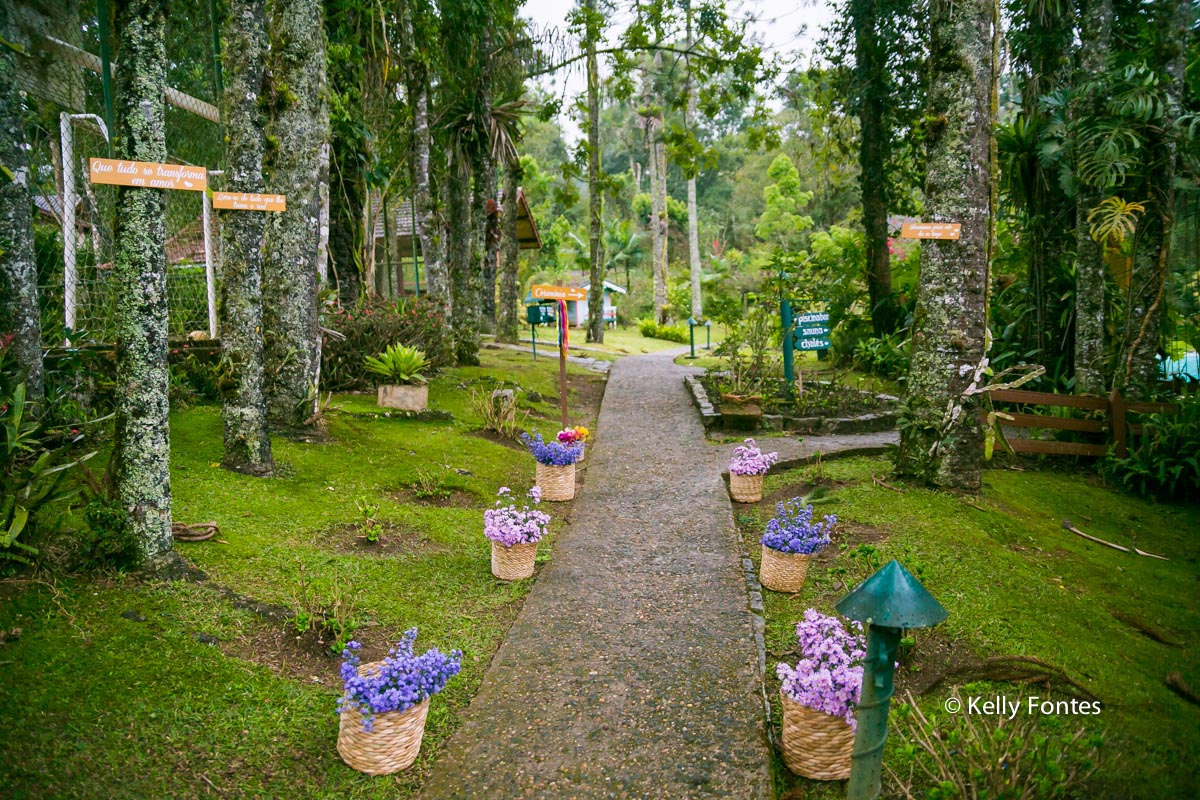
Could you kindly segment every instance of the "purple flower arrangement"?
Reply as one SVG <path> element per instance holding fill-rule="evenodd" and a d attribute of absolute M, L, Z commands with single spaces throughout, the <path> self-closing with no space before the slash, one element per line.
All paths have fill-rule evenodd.
<path fill-rule="evenodd" d="M 845 719 L 852 729 L 856 729 L 854 709 L 859 701 L 866 647 L 861 623 L 851 621 L 852 631 L 848 630 L 838 618 L 823 615 L 813 609 L 808 609 L 797 628 L 801 658 L 794 669 L 785 663 L 777 665 L 777 674 L 781 681 L 783 693 L 802 705 L 820 712 Z"/>
<path fill-rule="evenodd" d="M 813 505 L 804 505 L 800 497 L 778 503 L 775 516 L 768 522 L 760 543 L 773 550 L 784 553 L 810 555 L 824 550 L 830 543 L 830 534 L 837 521 L 836 515 L 826 515 L 821 522 L 813 522 Z"/>
<path fill-rule="evenodd" d="M 517 504 L 502 505 L 503 500 L 496 500 L 496 508 L 484 510 L 484 533 L 487 538 L 504 546 L 510 547 L 517 544 L 536 543 L 545 536 L 550 519 L 549 515 L 525 505 L 518 509 Z M 536 504 L 541 500 L 541 489 L 535 485 L 527 495 Z M 501 487 L 498 493 L 503 499 L 510 495 L 509 487 Z"/>
<path fill-rule="evenodd" d="M 753 438 L 747 438 L 742 445 L 735 448 L 730 464 L 730 473 L 734 475 L 747 476 L 764 475 L 768 472 L 770 467 L 778 461 L 778 453 L 763 453 Z"/>
<path fill-rule="evenodd" d="M 363 729 L 368 732 L 373 731 L 375 714 L 407 710 L 442 690 L 450 678 L 460 672 L 462 652 L 457 649 L 445 655 L 436 649 L 431 649 L 419 656 L 414 654 L 413 647 L 417 634 L 417 627 L 405 632 L 401 640 L 382 663 L 363 676 L 358 675 L 360 642 L 350 641 L 342 653 L 343 660 L 340 673 L 344 683 L 344 693 L 339 703 L 338 712 L 351 708 L 357 708 L 363 716 Z"/>
<path fill-rule="evenodd" d="M 522 434 L 521 439 L 532 454 L 537 462 L 549 466 L 567 466 L 578 462 L 583 456 L 583 441 L 567 443 L 556 440 L 545 441 L 540 433 L 531 437 L 527 434 Z"/>

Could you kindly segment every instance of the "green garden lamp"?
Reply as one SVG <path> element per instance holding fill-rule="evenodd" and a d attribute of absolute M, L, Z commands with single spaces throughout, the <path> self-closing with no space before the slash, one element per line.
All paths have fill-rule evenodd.
<path fill-rule="evenodd" d="M 867 625 L 867 644 L 861 692 L 856 714 L 857 723 L 847 795 L 848 800 L 874 800 L 880 793 L 883 746 L 887 737 L 887 718 L 894 689 L 894 668 L 896 654 L 904 629 L 933 627 L 948 618 L 947 611 L 923 586 L 915 577 L 896 561 L 892 560 L 837 603 L 835 608 L 844 616 Z"/>

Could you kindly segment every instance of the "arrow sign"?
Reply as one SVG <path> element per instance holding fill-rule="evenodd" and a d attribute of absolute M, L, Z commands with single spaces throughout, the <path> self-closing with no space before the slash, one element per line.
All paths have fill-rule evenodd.
<path fill-rule="evenodd" d="M 810 326 L 806 325 L 797 329 L 795 333 L 796 337 L 828 336 L 830 332 L 830 327 L 822 325 L 816 325 Z"/>
<path fill-rule="evenodd" d="M 817 337 L 801 337 L 797 336 L 795 340 L 795 348 L 801 351 L 811 351 L 827 349 L 831 347 L 831 343 L 829 339 L 823 336 Z"/>
<path fill-rule="evenodd" d="M 830 319 L 829 312 L 806 312 L 798 316 L 797 321 L 797 325 L 802 326 L 812 323 L 828 323 Z"/>
<path fill-rule="evenodd" d="M 581 288 L 547 285 L 535 285 L 530 288 L 533 299 L 546 300 L 583 301 L 587 301 L 587 292 Z"/>

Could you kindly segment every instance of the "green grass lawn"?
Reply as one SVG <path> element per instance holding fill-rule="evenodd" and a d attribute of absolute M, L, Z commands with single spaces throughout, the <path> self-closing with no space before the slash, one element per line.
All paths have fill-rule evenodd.
<path fill-rule="evenodd" d="M 12 633 L 0 639 L 0 725 L 8 733 L 0 760 L 0 794 L 7 798 L 282 797 L 390 798 L 411 796 L 467 705 L 531 583 L 504 584 L 491 577 L 481 517 L 502 484 L 521 492 L 533 483 L 534 462 L 528 455 L 475 434 L 481 420 L 470 407 L 470 390 L 488 394 L 501 381 L 543 394 L 545 401 L 531 403 L 519 392 L 528 427 L 549 434 L 558 429 L 557 363 L 508 352 L 484 350 L 482 367 L 449 370 L 431 382 L 430 408 L 452 412 L 453 422 L 382 417 L 371 396 L 335 396 L 327 442 L 273 441 L 281 476 L 262 480 L 220 470 L 221 424 L 219 408 L 203 406 L 171 415 L 173 515 L 184 522 L 215 521 L 222 539 L 177 547 L 208 579 L 201 582 L 143 582 L 120 574 L 88 579 L 34 576 L 0 583 L 0 630 Z M 422 754 L 414 769 L 395 777 L 370 778 L 344 766 L 335 751 L 338 659 L 292 622 L 269 621 L 231 598 L 226 589 L 263 604 L 310 612 L 356 625 L 366 660 L 381 657 L 406 627 L 419 626 L 418 648 L 463 649 L 463 671 L 432 704 Z M 573 421 L 593 425 L 603 378 L 571 366 Z M 377 553 L 346 527 L 361 518 L 355 500 L 378 504 L 387 548 Z M 567 506 L 548 503 L 557 531 Z M 424 502 L 413 493 L 450 494 L 444 501 Z M 552 537 L 540 549 L 539 558 L 550 557 Z"/>
<path fill-rule="evenodd" d="M 1178 670 L 1190 687 L 1200 686 L 1200 611 L 1197 607 L 1200 508 L 1153 504 L 1098 486 L 1090 478 L 1054 472 L 990 471 L 981 496 L 960 496 L 893 484 L 901 493 L 872 482 L 891 467 L 886 458 L 857 458 L 768 475 L 763 503 L 734 509 L 756 564 L 760 555 L 758 539 L 778 500 L 806 493 L 815 478 L 835 487 L 828 501 L 817 505 L 817 514 L 837 514 L 841 533 L 823 556 L 813 561 L 804 590 L 796 596 L 765 592 L 770 697 L 779 691 L 773 668 L 783 658 L 795 664 L 795 624 L 809 606 L 826 613 L 865 573 L 854 554 L 862 543 L 874 548 L 879 565 L 894 557 L 915 573 L 949 611 L 949 619 L 930 634 L 918 634 L 908 676 L 900 672 L 900 686 L 923 684 L 948 666 L 997 655 L 1033 656 L 1054 665 L 1103 703 L 1098 716 L 1046 718 L 1046 731 L 1099 730 L 1106 736 L 1098 773 L 1070 796 L 1094 798 L 1192 798 L 1200 762 L 1200 709 L 1177 696 L 1163 682 L 1167 673 Z M 777 760 L 776 773 L 781 792 L 802 785 L 805 798 L 841 798 L 843 790 L 794 777 Z M 1064 518 L 1095 536 L 1168 556 L 1164 561 L 1118 552 L 1079 538 L 1061 527 Z M 971 685 L 964 693 L 1018 695 L 1015 685 L 1005 683 Z M 1177 645 L 1161 644 L 1113 614 L 1119 614 L 1165 634 Z M 919 698 L 924 710 L 937 713 L 946 694 L 943 688 Z M 893 735 L 887 753 L 894 764 L 901 742 Z M 1046 688 L 1034 685 L 1025 692 L 1045 696 Z"/>

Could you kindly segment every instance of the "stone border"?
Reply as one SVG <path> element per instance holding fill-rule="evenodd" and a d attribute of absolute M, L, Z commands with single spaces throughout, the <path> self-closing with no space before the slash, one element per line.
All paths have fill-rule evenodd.
<path fill-rule="evenodd" d="M 683 381 L 689 390 L 693 403 L 700 413 L 703 426 L 706 431 L 723 426 L 723 417 L 714 407 L 709 399 L 705 389 L 696 375 L 686 375 Z"/>
<path fill-rule="evenodd" d="M 871 433 L 892 430 L 897 427 L 899 412 L 894 408 L 899 402 L 899 398 L 884 394 L 876 394 L 876 399 L 893 408 L 887 410 L 846 418 L 806 417 L 800 418 L 774 414 L 763 414 L 763 430 L 783 431 L 812 435 Z M 700 413 L 702 423 L 706 431 L 725 430 L 724 416 L 713 404 L 698 376 L 690 374 L 683 379 L 690 392 L 693 403 Z"/>

